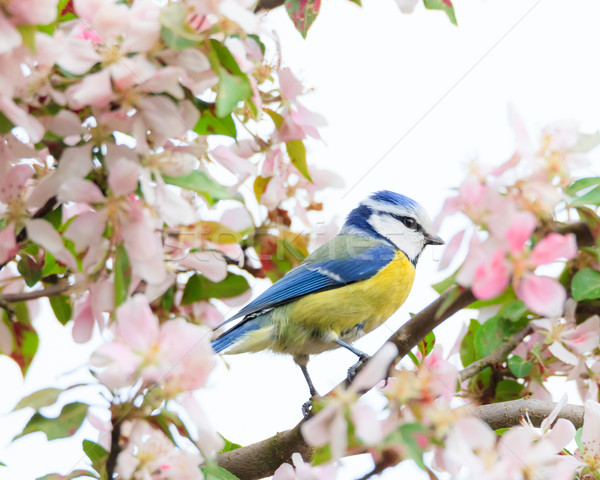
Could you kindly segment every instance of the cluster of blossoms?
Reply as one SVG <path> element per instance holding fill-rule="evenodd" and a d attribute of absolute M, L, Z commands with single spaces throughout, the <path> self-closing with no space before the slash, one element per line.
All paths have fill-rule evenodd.
<path fill-rule="evenodd" d="M 214 297 L 209 288 L 200 297 L 181 294 L 192 270 L 199 274 L 190 278 L 228 287 L 219 289 L 225 299 L 235 298 L 250 288 L 245 278 L 234 272 L 236 267 L 256 276 L 277 278 L 301 259 L 288 252 L 306 253 L 306 236 L 292 234 L 289 210 L 310 224 L 307 211 L 321 208 L 314 195 L 330 183 L 339 185 L 339 179 L 331 173 L 307 166 L 305 141 L 308 136 L 319 138 L 317 127 L 325 122 L 299 102 L 303 89 L 290 70 L 271 65 L 258 20 L 244 1 L 204 2 L 173 2 L 166 6 L 152 0 L 90 2 L 41 0 L 24 2 L 8 1 L 0 10 L 2 24 L 0 122 L 0 261 L 3 271 L 23 276 L 28 288 L 59 284 L 65 294 L 51 304 L 62 323 L 74 320 L 73 337 L 78 342 L 88 341 L 96 323 L 102 328 L 108 315 L 137 291 L 163 306 L 163 316 L 178 312 L 197 323 L 217 324 L 220 314 L 208 300 Z M 10 340 L 3 341 L 3 351 L 27 366 L 18 350 L 20 330 L 2 327 Z M 177 303 L 159 302 L 166 295 Z M 279 253 L 278 263 L 272 261 L 273 253 Z M 241 125 L 249 132 L 237 134 Z M 266 38 L 273 49 L 275 39 Z"/>
<path fill-rule="evenodd" d="M 595 478 L 600 474 L 598 428 L 600 320 L 593 303 L 598 297 L 598 219 L 593 208 L 598 204 L 597 177 L 576 181 L 576 170 L 587 165 L 584 154 L 599 143 L 597 136 L 581 134 L 573 123 L 555 124 L 544 130 L 540 148 L 534 149 L 524 140 L 528 136 L 515 116 L 519 143 L 518 150 L 508 162 L 497 169 L 474 168 L 455 196 L 447 200 L 438 221 L 459 211 L 468 218 L 472 226 L 457 233 L 448 246 L 440 265 L 446 269 L 464 245 L 468 247 L 466 260 L 441 288 L 458 283 L 458 292 L 468 286 L 478 301 L 472 307 L 481 309 L 480 320 L 475 320 L 460 334 L 452 354 L 459 353 L 464 368 L 483 359 L 482 365 L 459 372 L 454 364 L 443 358 L 437 346 L 421 360 L 414 358 L 417 368 L 396 370 L 379 391 L 385 398 L 384 406 L 377 409 L 359 400 L 359 393 L 381 379 L 396 351 L 386 345 L 348 389 L 335 389 L 321 408 L 301 429 L 307 444 L 317 448 L 316 462 L 335 461 L 348 454 L 369 451 L 375 464 L 374 473 L 410 458 L 434 478 L 433 470 L 449 473 L 452 478 L 530 478 L 551 479 Z M 566 396 L 536 430 L 526 417 L 521 424 L 498 434 L 474 412 L 478 405 L 517 399 L 524 396 L 545 401 L 553 400 L 544 383 L 551 376 L 562 376 L 576 383 L 586 408 L 582 430 L 577 436 L 573 423 L 557 416 L 566 403 Z M 285 465 L 278 472 L 281 478 L 307 478 L 306 465 L 299 460 L 295 470 Z M 313 478 L 333 478 L 330 462 L 314 467 Z M 575 237 L 574 219 L 587 235 Z M 537 269 L 561 261 L 563 272 L 557 276 L 558 265 Z M 433 461 L 427 460 L 426 452 L 433 452 Z"/>
<path fill-rule="evenodd" d="M 348 454 L 369 451 L 376 465 L 388 467 L 411 458 L 432 476 L 436 475 L 424 464 L 426 452 L 433 452 L 432 468 L 439 472 L 447 472 L 454 478 L 479 479 L 529 478 L 552 479 L 595 478 L 600 472 L 600 455 L 597 426 L 600 421 L 600 402 L 586 400 L 583 426 L 578 437 L 571 421 L 557 417 L 566 403 L 566 394 L 536 429 L 528 418 L 523 417 L 520 425 L 507 430 L 500 436 L 484 421 L 473 413 L 470 405 L 456 406 L 450 404 L 457 390 L 459 375 L 458 369 L 443 357 L 437 346 L 413 369 L 403 368 L 395 371 L 378 390 L 387 400 L 387 405 L 378 411 L 366 404 L 356 404 L 358 390 L 371 388 L 385 373 L 397 350 L 388 343 L 360 374 L 348 389 L 334 392 L 326 401 L 321 410 L 302 427 L 303 436 L 309 445 L 317 448 L 316 459 L 335 461 Z M 311 467 L 296 456 L 293 469 L 289 464 L 282 465 L 275 473 L 276 480 L 315 478 L 322 480 L 336 478 L 335 462 Z M 565 447 L 577 441 L 577 449 L 571 454 Z"/>
<path fill-rule="evenodd" d="M 37 312 L 34 298 L 50 296 L 50 305 L 61 324 L 72 323 L 73 340 L 84 344 L 98 331 L 108 340 L 92 355 L 91 364 L 98 381 L 110 391 L 113 425 L 105 425 L 90 415 L 90 422 L 101 430 L 99 445 L 110 451 L 110 433 L 117 418 L 121 427 L 121 449 L 115 471 L 128 478 L 201 478 L 198 466 L 223 446 L 191 392 L 202 387 L 215 362 L 209 344 L 212 328 L 222 320 L 225 308 L 239 305 L 249 294 L 251 276 L 277 279 L 307 255 L 308 235 L 295 233 L 292 215 L 311 228 L 311 211 L 321 210 L 318 194 L 326 186 L 341 186 L 339 176 L 308 163 L 306 139 L 319 139 L 324 119 L 301 104 L 305 90 L 289 68 L 280 67 L 277 39 L 263 28 L 246 0 L 201 1 L 107 0 L 10 0 L 0 5 L 0 283 L 7 314 L 0 324 L 0 353 L 11 356 L 26 373 L 36 353 L 38 335 L 30 319 Z M 173 426 L 197 446 L 196 453 L 179 451 L 170 432 Z M 169 406 L 179 403 L 196 425 L 196 433 L 190 433 Z M 72 424 L 68 436 L 78 429 L 82 419 Z"/>

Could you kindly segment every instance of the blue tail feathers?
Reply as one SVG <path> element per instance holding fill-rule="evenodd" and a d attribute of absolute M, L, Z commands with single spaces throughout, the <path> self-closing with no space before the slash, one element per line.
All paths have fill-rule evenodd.
<path fill-rule="evenodd" d="M 226 332 L 218 338 L 212 341 L 211 345 L 214 351 L 218 353 L 224 350 L 232 345 L 243 336 L 247 333 L 260 328 L 261 326 L 259 321 L 252 319 L 241 323 Z"/>

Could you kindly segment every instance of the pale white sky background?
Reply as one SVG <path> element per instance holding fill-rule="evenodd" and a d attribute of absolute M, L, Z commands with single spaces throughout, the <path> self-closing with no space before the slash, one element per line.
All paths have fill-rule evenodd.
<path fill-rule="evenodd" d="M 589 133 L 600 129 L 600 68 L 598 59 L 600 3 L 593 0 L 455 0 L 459 26 L 454 28 L 442 12 L 425 11 L 420 5 L 412 15 L 402 15 L 392 0 L 365 0 L 362 10 L 347 0 L 326 0 L 306 40 L 301 39 L 282 9 L 270 13 L 266 22 L 280 35 L 284 60 L 314 92 L 303 103 L 327 117 L 329 125 L 321 131 L 326 143 L 312 143 L 309 148 L 310 162 L 336 171 L 346 179 L 346 188 L 326 193 L 324 218 L 342 217 L 371 191 L 389 188 L 418 200 L 435 216 L 450 190 L 464 178 L 466 162 L 474 158 L 494 165 L 507 159 L 514 147 L 514 137 L 507 121 L 507 105 L 511 101 L 528 124 L 533 141 L 545 125 L 560 118 L 576 118 Z M 309 395 L 300 371 L 289 358 L 265 354 L 248 354 L 229 357 L 230 371 L 221 362 L 211 379 L 211 387 L 199 395 L 214 425 L 226 437 L 240 444 L 252 443 L 294 426 L 301 418 L 300 407 Z M 91 348 L 71 344 L 69 329 L 40 317 L 35 324 L 44 331 L 40 351 L 24 384 L 16 367 L 5 358 L 0 358 L 2 386 L 0 412 L 8 412 L 23 395 L 48 385 L 67 385 L 85 377 L 80 374 L 61 375 L 85 364 Z M 0 416 L 0 460 L 10 465 L 0 469 L 0 479 L 31 479 L 51 471 L 66 472 L 82 459 L 80 448 L 82 438 L 96 439 L 89 427 L 72 439 L 47 442 L 41 434 L 33 434 L 8 446 L 9 439 L 24 425 L 31 411 Z M 409 312 L 417 312 L 436 297 L 429 285 L 442 277 L 435 270 L 442 250 L 431 248 L 422 256 L 412 293 L 402 308 L 382 327 L 357 343 L 357 347 L 372 353 L 408 318 Z M 344 378 L 355 356 L 342 350 L 319 355 L 308 365 L 318 390 L 324 394 Z M 441 325 L 435 332 L 448 351 L 457 337 L 461 318 Z M 352 460 L 339 478 L 357 479 L 370 469 L 370 464 L 359 458 Z M 428 478 L 406 462 L 383 477 Z M 441 233 L 447 240 L 460 226 L 459 219 L 446 223 Z M 64 394 L 64 402 L 78 399 L 78 392 Z M 600 173 L 597 153 L 590 173 Z M 568 400 L 579 401 L 572 393 Z M 58 408 L 45 413 L 58 414 Z"/>

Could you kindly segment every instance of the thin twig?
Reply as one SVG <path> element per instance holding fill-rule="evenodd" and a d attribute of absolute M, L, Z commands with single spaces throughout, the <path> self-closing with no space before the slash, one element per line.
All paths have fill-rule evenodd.
<path fill-rule="evenodd" d="M 46 297 L 64 295 L 73 292 L 79 288 L 79 284 L 71 284 L 63 282 L 44 289 L 10 294 L 0 294 L 0 306 L 4 304 L 15 303 Z"/>
<path fill-rule="evenodd" d="M 533 330 L 531 326 L 528 325 L 527 327 L 504 340 L 501 346 L 494 352 L 474 362 L 469 365 L 459 373 L 459 378 L 461 382 L 474 376 L 489 366 L 497 365 L 505 361 L 505 357 L 516 348 L 527 335 L 531 334 Z"/>
<path fill-rule="evenodd" d="M 110 452 L 106 464 L 107 479 L 112 480 L 114 472 L 116 466 L 117 458 L 121 450 L 120 444 L 119 443 L 121 431 L 121 422 L 123 417 L 119 415 L 111 417 L 112 428 L 111 437 L 111 443 Z"/>

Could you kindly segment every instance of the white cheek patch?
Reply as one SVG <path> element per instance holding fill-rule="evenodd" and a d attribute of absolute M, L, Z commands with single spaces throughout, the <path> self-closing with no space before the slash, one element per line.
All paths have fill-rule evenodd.
<path fill-rule="evenodd" d="M 408 229 L 403 223 L 388 215 L 372 215 L 368 221 L 375 231 L 390 241 L 399 249 L 404 252 L 411 261 L 415 261 L 423 249 L 424 245 L 424 238 L 422 233 Z"/>

